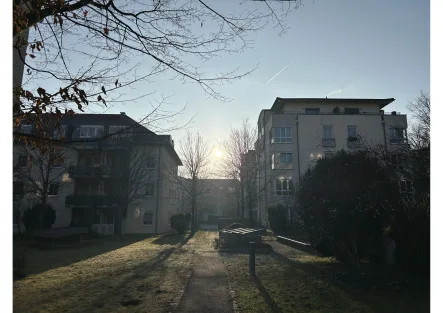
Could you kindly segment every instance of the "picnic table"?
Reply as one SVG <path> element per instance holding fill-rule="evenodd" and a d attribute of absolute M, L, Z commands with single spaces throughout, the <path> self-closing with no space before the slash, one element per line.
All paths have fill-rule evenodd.
<path fill-rule="evenodd" d="M 248 243 L 252 241 L 257 243 L 261 242 L 261 237 L 264 233 L 265 230 L 262 228 L 238 228 L 229 230 L 223 230 L 219 231 L 220 246 L 225 247 L 233 247 L 244 246 L 248 245 Z"/>

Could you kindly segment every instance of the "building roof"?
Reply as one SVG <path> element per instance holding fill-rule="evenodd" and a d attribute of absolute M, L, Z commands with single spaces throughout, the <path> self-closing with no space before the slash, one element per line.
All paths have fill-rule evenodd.
<path fill-rule="evenodd" d="M 396 100 L 393 98 L 378 99 L 374 98 L 313 98 L 281 98 L 277 97 L 274 102 L 271 108 L 271 111 L 277 111 L 281 110 L 284 104 L 291 103 L 297 103 L 311 105 L 322 103 L 339 104 L 347 104 L 345 103 L 353 104 L 357 103 L 364 104 L 378 104 L 380 110 L 381 109 Z"/>

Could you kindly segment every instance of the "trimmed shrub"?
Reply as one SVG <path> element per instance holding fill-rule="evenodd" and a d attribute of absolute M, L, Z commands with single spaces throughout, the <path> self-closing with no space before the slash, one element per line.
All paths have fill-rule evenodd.
<path fill-rule="evenodd" d="M 189 213 L 184 214 L 180 213 L 176 214 L 175 214 L 170 217 L 170 222 L 171 228 L 175 230 L 181 235 L 185 233 L 189 228 L 191 220 L 191 214 Z"/>
<path fill-rule="evenodd" d="M 50 228 L 53 224 L 55 222 L 56 216 L 55 210 L 48 204 L 35 204 L 31 209 L 27 209 L 23 214 L 22 221 L 25 227 L 27 232 L 37 230 Z"/>
<path fill-rule="evenodd" d="M 269 224 L 272 231 L 277 234 L 281 234 L 287 231 L 287 225 L 286 208 L 281 204 L 277 204 L 279 205 L 267 207 L 267 211 Z"/>

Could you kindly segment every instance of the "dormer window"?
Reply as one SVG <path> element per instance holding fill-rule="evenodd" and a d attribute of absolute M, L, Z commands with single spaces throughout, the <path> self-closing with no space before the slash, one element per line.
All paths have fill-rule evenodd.
<path fill-rule="evenodd" d="M 103 125 L 95 126 L 97 125 L 92 126 L 82 125 L 80 128 L 80 138 L 95 138 L 103 136 L 104 132 L 104 128 Z"/>
<path fill-rule="evenodd" d="M 66 137 L 67 127 L 67 125 L 61 125 L 59 130 L 57 127 L 54 131 L 54 138 L 60 139 L 58 138 Z"/>

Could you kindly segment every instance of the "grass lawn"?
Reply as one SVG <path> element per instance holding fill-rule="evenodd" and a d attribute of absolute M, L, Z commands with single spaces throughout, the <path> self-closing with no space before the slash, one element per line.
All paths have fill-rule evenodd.
<path fill-rule="evenodd" d="M 194 260 L 194 255 L 185 243 L 182 237 L 174 236 L 143 238 L 135 236 L 127 236 L 123 238 L 111 238 L 95 240 L 81 247 L 46 250 L 28 248 L 26 278 L 14 282 L 13 307 L 15 312 L 43 312 L 47 313 L 58 312 L 167 312 L 175 306 L 180 297 Z"/>
<path fill-rule="evenodd" d="M 382 289 L 369 289 L 365 290 L 349 283 L 339 282 L 332 279 L 334 273 L 340 272 L 341 265 L 332 258 L 314 256 L 301 252 L 294 254 L 294 250 L 288 249 L 288 254 L 276 253 L 260 254 L 256 255 L 256 279 L 251 279 L 248 273 L 248 254 L 242 254 L 226 253 L 222 254 L 235 294 L 237 304 L 241 312 L 289 312 L 293 313 L 316 312 L 382 312 L 421 313 L 430 311 L 429 291 L 423 290 L 419 292 L 403 287 Z"/>

